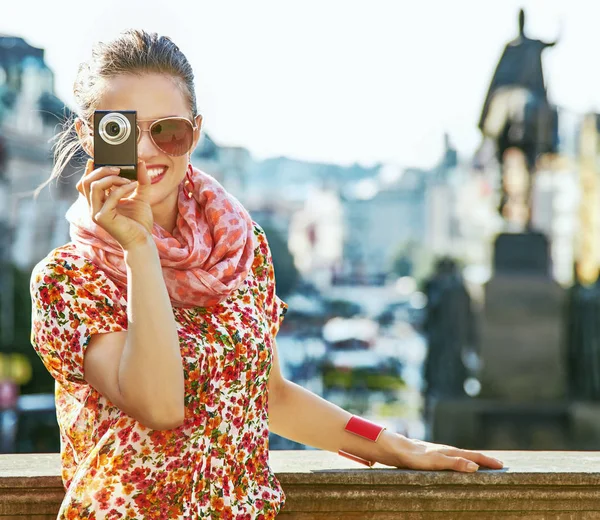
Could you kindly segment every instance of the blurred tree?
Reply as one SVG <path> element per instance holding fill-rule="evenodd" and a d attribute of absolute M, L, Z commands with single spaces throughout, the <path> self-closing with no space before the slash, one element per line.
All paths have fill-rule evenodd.
<path fill-rule="evenodd" d="M 277 290 L 277 294 L 283 298 L 292 292 L 295 288 L 299 280 L 300 276 L 286 242 L 279 231 L 269 224 L 261 225 L 265 233 L 271 250 L 276 278 Z"/>
<path fill-rule="evenodd" d="M 48 372 L 30 343 L 31 321 L 31 301 L 29 289 L 29 281 L 30 275 L 28 272 L 22 271 L 13 266 L 14 286 L 13 305 L 14 303 L 14 341 L 9 353 L 19 353 L 26 357 L 30 363 L 32 370 L 32 376 L 30 381 L 21 387 L 21 393 L 54 393 L 54 381 Z"/>

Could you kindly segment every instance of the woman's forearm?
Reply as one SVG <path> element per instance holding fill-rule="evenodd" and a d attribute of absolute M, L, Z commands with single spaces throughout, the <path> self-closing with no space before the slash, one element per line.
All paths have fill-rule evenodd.
<path fill-rule="evenodd" d="M 394 466 L 397 462 L 397 442 L 405 442 L 408 449 L 411 441 L 396 433 L 384 431 L 377 442 L 373 442 L 348 432 L 344 429 L 351 416 L 350 413 L 292 382 L 285 380 L 269 398 L 269 414 L 270 430 L 277 434 L 297 442 L 320 449 L 336 452 L 340 449 L 368 460 Z M 396 450 L 391 448 L 392 443 L 396 445 Z"/>
<path fill-rule="evenodd" d="M 128 333 L 119 368 L 119 386 L 123 398 L 133 403 L 155 424 L 170 424 L 182 421 L 184 412 L 184 377 L 177 331 L 171 303 L 164 280 L 157 250 L 153 241 L 150 237 L 147 243 L 125 252 L 124 258 L 127 267 L 128 301 L 127 309 L 128 319 Z"/>

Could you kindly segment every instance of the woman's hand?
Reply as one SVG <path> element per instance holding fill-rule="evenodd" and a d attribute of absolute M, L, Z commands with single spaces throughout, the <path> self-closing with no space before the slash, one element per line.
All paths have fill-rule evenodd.
<path fill-rule="evenodd" d="M 384 431 L 381 440 L 389 446 L 390 459 L 391 465 L 401 468 L 420 470 L 452 470 L 462 472 L 475 472 L 481 465 L 492 469 L 500 469 L 504 466 L 501 461 L 475 451 L 460 449 L 450 446 L 412 439 L 390 432 Z"/>
<path fill-rule="evenodd" d="M 87 199 L 93 221 L 109 233 L 122 247 L 126 251 L 138 245 L 146 243 L 152 232 L 153 222 L 153 216 L 149 202 L 151 182 L 144 161 L 138 162 L 138 181 L 131 181 L 118 175 L 119 167 L 101 167 L 94 170 L 93 159 L 87 162 L 85 174 L 77 184 L 77 188 Z"/>

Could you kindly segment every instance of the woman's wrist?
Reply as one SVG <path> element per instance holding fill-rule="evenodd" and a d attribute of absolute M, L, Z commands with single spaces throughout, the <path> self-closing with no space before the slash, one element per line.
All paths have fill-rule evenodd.
<path fill-rule="evenodd" d="M 414 446 L 412 441 L 403 435 L 386 429 L 381 434 L 376 444 L 378 448 L 377 458 L 377 462 L 390 466 L 397 467 L 403 466 L 403 462 L 404 456 L 408 454 Z"/>
<path fill-rule="evenodd" d="M 363 465 L 370 466 L 377 462 L 390 466 L 399 467 L 414 448 L 414 442 L 402 435 L 388 430 L 381 425 L 359 416 L 352 415 L 346 424 L 345 430 L 355 436 L 363 439 L 358 446 L 354 440 L 344 443 L 345 447 L 337 451 L 340 455 Z"/>
<path fill-rule="evenodd" d="M 123 248 L 124 254 L 124 262 L 129 265 L 140 259 L 148 261 L 152 256 L 148 255 L 157 254 L 158 252 L 152 236 L 148 235 L 144 240 L 140 240 L 130 244 Z"/>

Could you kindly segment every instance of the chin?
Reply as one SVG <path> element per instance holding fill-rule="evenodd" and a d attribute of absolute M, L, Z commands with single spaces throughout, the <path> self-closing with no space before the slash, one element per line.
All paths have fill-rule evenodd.
<path fill-rule="evenodd" d="M 173 198 L 177 201 L 179 189 L 179 185 L 174 185 L 165 182 L 164 184 L 160 182 L 156 184 L 151 186 L 150 199 L 150 205 L 152 206 L 164 203 L 165 201 Z"/>

